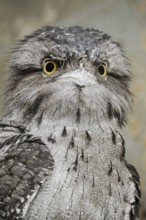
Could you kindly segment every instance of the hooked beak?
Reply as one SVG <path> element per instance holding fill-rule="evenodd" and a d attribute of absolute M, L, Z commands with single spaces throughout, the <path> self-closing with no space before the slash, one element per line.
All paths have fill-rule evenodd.
<path fill-rule="evenodd" d="M 59 77 L 59 79 L 68 80 L 74 82 L 77 86 L 82 87 L 84 87 L 88 85 L 93 85 L 97 84 L 97 80 L 95 76 L 89 72 L 87 71 L 83 68 L 81 69 L 82 68 L 78 68 L 80 69 L 72 70 L 66 73 Z"/>

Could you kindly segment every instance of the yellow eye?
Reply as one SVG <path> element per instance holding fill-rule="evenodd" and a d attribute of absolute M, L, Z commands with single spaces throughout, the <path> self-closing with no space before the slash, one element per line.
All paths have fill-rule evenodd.
<path fill-rule="evenodd" d="M 44 64 L 43 70 L 45 74 L 50 75 L 54 73 L 55 71 L 56 73 L 57 68 L 57 64 L 53 61 L 46 61 Z"/>
<path fill-rule="evenodd" d="M 99 64 L 98 67 L 98 73 L 103 77 L 105 77 L 107 74 L 107 70 L 105 64 Z"/>

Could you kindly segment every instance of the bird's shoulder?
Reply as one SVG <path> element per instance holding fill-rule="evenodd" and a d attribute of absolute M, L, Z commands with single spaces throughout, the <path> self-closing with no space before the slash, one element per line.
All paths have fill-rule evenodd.
<path fill-rule="evenodd" d="M 42 184 L 50 174 L 53 167 L 54 162 L 49 150 L 47 146 L 43 143 L 41 139 L 30 134 L 28 130 L 24 126 L 19 123 L 15 121 L 7 120 L 0 120 L 0 220 L 4 220 L 5 219 L 10 220 L 19 219 L 23 219 L 26 213 L 29 208 L 30 203 L 33 200 Z"/>

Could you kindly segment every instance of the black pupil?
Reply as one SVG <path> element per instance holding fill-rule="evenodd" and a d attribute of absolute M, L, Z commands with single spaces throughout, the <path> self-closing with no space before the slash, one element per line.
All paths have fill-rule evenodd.
<path fill-rule="evenodd" d="M 105 71 L 105 68 L 103 66 L 99 66 L 98 68 L 99 74 L 104 75 Z"/>
<path fill-rule="evenodd" d="M 53 63 L 48 63 L 46 66 L 46 71 L 48 72 L 52 72 L 53 71 L 55 67 Z"/>

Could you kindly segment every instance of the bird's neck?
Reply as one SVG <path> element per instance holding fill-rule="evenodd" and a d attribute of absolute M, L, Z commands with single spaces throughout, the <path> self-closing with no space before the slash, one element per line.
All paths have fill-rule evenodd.
<path fill-rule="evenodd" d="M 28 126 L 28 128 L 33 135 L 38 136 L 45 142 L 50 149 L 53 155 L 61 146 L 66 152 L 70 149 L 74 149 L 75 152 L 84 150 L 88 148 L 92 151 L 92 147 L 97 149 L 101 146 L 107 150 L 107 146 L 108 145 L 104 144 L 109 142 L 113 147 L 119 144 L 119 153 L 122 154 L 124 141 L 119 131 L 120 130 L 117 125 L 115 121 L 110 122 L 105 119 L 101 117 L 99 121 L 93 119 L 86 115 L 84 117 L 79 114 L 81 113 L 76 113 L 75 118 L 71 115 L 60 118 L 55 118 L 51 117 L 49 118 L 46 114 L 38 126 L 38 121 L 32 121 Z M 93 152 L 94 155 L 94 149 Z"/>
<path fill-rule="evenodd" d="M 41 137 L 44 142 L 48 144 L 51 140 L 55 142 L 55 137 L 66 137 L 71 138 L 76 136 L 80 134 L 85 137 L 85 139 L 90 140 L 93 133 L 101 139 L 105 139 L 105 137 L 109 137 L 111 134 L 111 138 L 114 139 L 114 134 L 120 133 L 121 128 L 117 122 L 117 118 L 110 118 L 103 112 L 99 109 L 95 110 L 91 108 L 83 108 L 77 106 L 77 107 L 73 108 L 69 111 L 66 110 L 66 114 L 62 109 L 56 107 L 54 112 L 50 107 L 47 112 L 39 113 L 39 112 L 33 117 L 24 118 L 22 112 L 15 112 L 8 116 L 9 119 L 19 121 L 24 124 L 33 135 Z"/>

